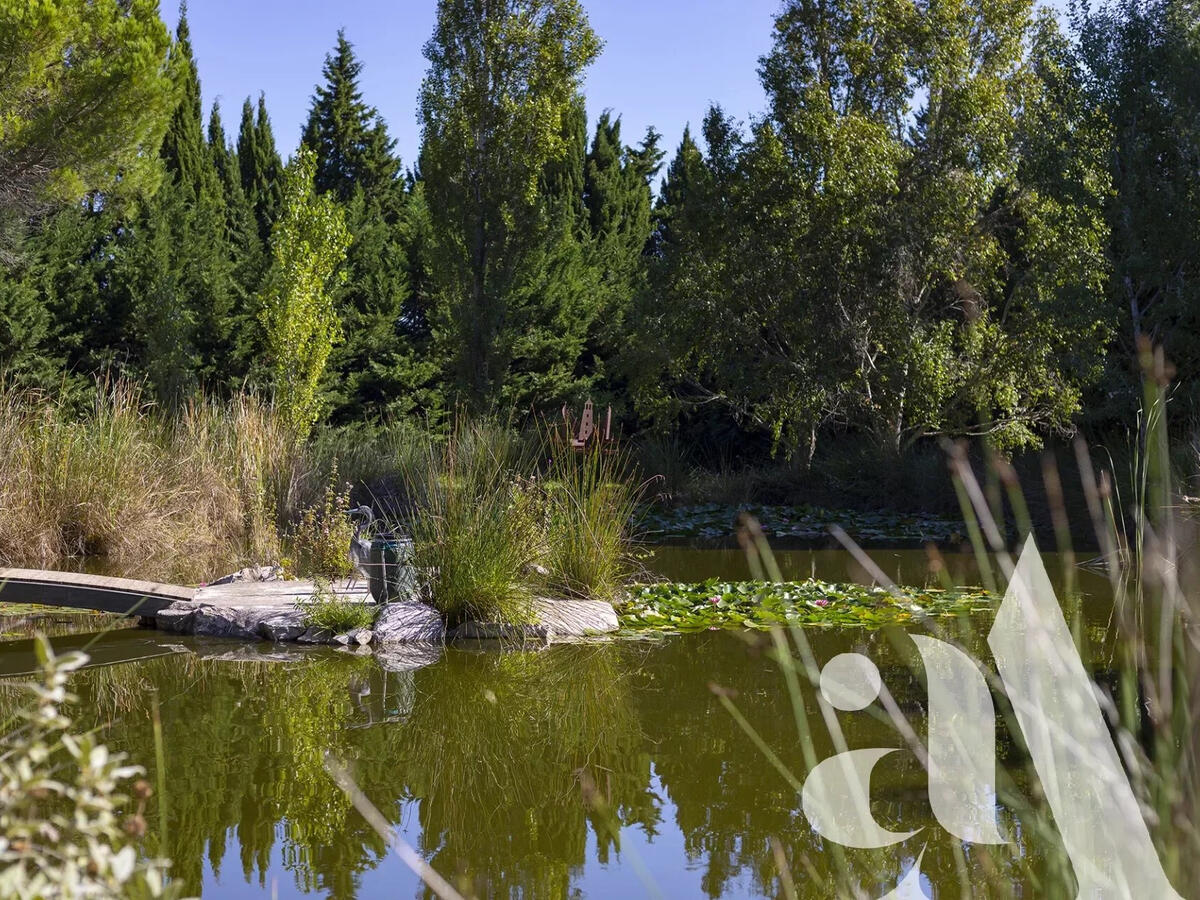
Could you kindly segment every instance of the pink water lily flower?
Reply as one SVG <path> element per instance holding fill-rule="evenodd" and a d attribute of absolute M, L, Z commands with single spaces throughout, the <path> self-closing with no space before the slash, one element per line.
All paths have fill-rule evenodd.
<path fill-rule="evenodd" d="M 708 599 L 710 603 L 715 605 L 720 602 L 720 596 L 713 596 Z"/>
<path fill-rule="evenodd" d="M 814 604 L 820 607 L 827 607 L 831 601 L 826 598 L 820 598 L 813 601 Z"/>

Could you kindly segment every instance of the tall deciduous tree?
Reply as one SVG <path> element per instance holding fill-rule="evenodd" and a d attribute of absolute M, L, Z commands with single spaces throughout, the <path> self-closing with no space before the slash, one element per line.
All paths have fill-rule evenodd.
<path fill-rule="evenodd" d="M 1095 216 L 1105 179 L 1084 152 L 1073 169 L 1046 151 L 1056 139 L 1045 128 L 1065 128 L 1069 140 L 1090 139 L 1052 58 L 1051 19 L 1033 28 L 1028 0 L 857 3 L 816 6 L 796 0 L 786 3 L 776 22 L 775 45 L 760 67 L 771 110 L 745 141 L 723 118 L 710 116 L 705 129 L 710 203 L 721 212 L 698 253 L 673 259 L 679 223 L 664 222 L 668 301 L 685 307 L 680 355 L 689 360 L 687 388 L 704 400 L 719 400 L 744 421 L 768 430 L 785 451 L 814 450 L 820 426 L 833 419 L 866 431 L 895 452 L 929 433 L 986 435 L 1004 449 L 1036 443 L 1047 430 L 1069 428 L 1104 345 L 1106 321 L 1087 307 L 1105 272 Z M 1073 189 L 1083 167 L 1086 188 Z"/>
<path fill-rule="evenodd" d="M 1120 405 L 1106 412 L 1128 418 L 1140 397 L 1134 362 L 1139 337 L 1164 346 L 1180 375 L 1181 387 L 1174 400 L 1187 409 L 1171 416 L 1178 421 L 1200 410 L 1200 263 L 1200 179 L 1197 175 L 1200 152 L 1200 25 L 1195 4 L 1181 0 L 1119 1 L 1094 8 L 1081 7 L 1075 24 L 1080 32 L 1079 52 L 1089 74 L 1084 102 L 1107 118 L 1110 129 L 1104 145 L 1114 188 L 1105 209 L 1114 270 L 1109 292 L 1111 306 L 1121 321 L 1112 375 L 1103 395 L 1120 398 Z"/>
<path fill-rule="evenodd" d="M 601 48 L 577 0 L 440 0 L 434 35 L 424 47 L 430 65 L 419 95 L 423 133 L 421 168 L 432 225 L 435 261 L 432 270 L 445 319 L 440 333 L 455 359 L 456 382 L 462 397 L 477 408 L 499 400 L 520 405 L 554 398 L 569 389 L 582 341 L 577 328 L 589 313 L 580 303 L 574 266 L 553 262 L 560 254 L 573 255 L 574 224 L 564 220 L 562 206 L 546 190 L 547 169 L 567 156 L 572 147 L 572 123 L 583 105 L 579 93 L 582 73 Z"/>
<path fill-rule="evenodd" d="M 284 171 L 282 203 L 271 236 L 271 266 L 259 301 L 276 403 L 298 440 L 304 438 L 320 415 L 318 387 L 334 344 L 341 338 L 338 318 L 330 288 L 350 241 L 342 211 L 331 196 L 317 194 L 313 187 L 315 163 L 311 153 L 303 149 Z"/>

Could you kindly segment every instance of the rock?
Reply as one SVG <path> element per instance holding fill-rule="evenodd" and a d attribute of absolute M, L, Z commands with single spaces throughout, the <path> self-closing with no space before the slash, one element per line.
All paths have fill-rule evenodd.
<path fill-rule="evenodd" d="M 183 601 L 173 603 L 159 611 L 154 618 L 155 627 L 165 632 L 179 634 L 188 634 L 192 633 L 193 620 L 198 607 Z"/>
<path fill-rule="evenodd" d="M 257 626 L 258 635 L 266 640 L 278 642 L 296 641 L 309 629 L 305 623 L 303 611 L 297 610 L 289 610 L 284 612 L 280 612 L 261 620 Z"/>
<path fill-rule="evenodd" d="M 521 625 L 491 622 L 467 621 L 454 630 L 452 637 L 456 640 L 496 640 L 526 643 L 551 641 L 614 632 L 620 627 L 614 608 L 608 602 L 593 600 L 556 600 L 536 598 L 532 605 L 537 623 Z"/>
<path fill-rule="evenodd" d="M 390 672 L 409 672 L 436 663 L 441 657 L 443 650 L 441 645 L 426 643 L 397 643 L 375 648 L 375 659 L 383 669 Z"/>
<path fill-rule="evenodd" d="M 451 636 L 453 640 L 494 640 L 523 642 L 547 642 L 550 637 L 550 631 L 545 624 L 516 624 L 474 621 L 469 619 L 454 630 Z"/>
<path fill-rule="evenodd" d="M 343 647 L 347 646 L 351 643 L 351 639 L 349 633 L 340 633 L 333 636 L 329 643 Z"/>
<path fill-rule="evenodd" d="M 385 604 L 376 617 L 373 629 L 373 639 L 376 644 L 384 645 L 414 643 L 443 643 L 446 636 L 446 627 L 439 612 L 428 605 L 414 602 Z"/>
<path fill-rule="evenodd" d="M 361 646 L 370 644 L 373 638 L 373 630 L 365 628 L 357 628 L 348 633 L 348 635 L 353 643 L 356 643 Z"/>
<path fill-rule="evenodd" d="M 612 605 L 604 601 L 594 600 L 554 600 L 539 598 L 534 601 L 534 606 L 539 622 L 547 628 L 550 639 L 584 636 L 614 632 L 619 628 L 618 617 Z"/>
<path fill-rule="evenodd" d="M 208 583 L 212 585 L 222 585 L 246 582 L 266 582 L 282 580 L 282 569 L 277 566 L 264 566 L 260 567 L 248 567 Z"/>
<path fill-rule="evenodd" d="M 537 576 L 542 578 L 546 578 L 550 576 L 550 570 L 544 566 L 536 563 L 530 563 L 525 568 L 525 574 L 530 575 Z"/>
<path fill-rule="evenodd" d="M 203 606 L 196 610 L 192 623 L 191 633 L 202 636 L 223 637 L 258 640 L 257 626 L 261 617 L 248 614 L 246 608 Z"/>
<path fill-rule="evenodd" d="M 313 626 L 309 628 L 301 635 L 297 638 L 297 642 L 311 644 L 321 644 L 330 643 L 334 636 L 332 632 L 328 629 Z"/>

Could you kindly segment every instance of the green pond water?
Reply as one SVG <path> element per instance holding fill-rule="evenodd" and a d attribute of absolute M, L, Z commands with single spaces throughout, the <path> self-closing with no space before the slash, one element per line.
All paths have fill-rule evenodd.
<path fill-rule="evenodd" d="M 1022 755 L 1000 724 L 998 759 L 1015 780 L 999 794 L 996 817 L 1013 842 L 996 848 L 965 845 L 940 829 L 928 805 L 925 772 L 907 748 L 881 762 L 871 783 L 872 812 L 882 826 L 920 834 L 884 852 L 836 848 L 811 829 L 797 794 L 720 702 L 712 686 L 731 693 L 735 705 L 788 769 L 802 781 L 806 768 L 792 703 L 764 635 L 721 631 L 494 652 L 452 647 L 431 656 L 378 659 L 323 649 L 291 649 L 169 636 L 138 628 L 55 638 L 58 649 L 86 646 L 97 664 L 74 677 L 81 727 L 101 727 L 111 747 L 126 751 L 157 780 L 152 723 L 153 702 L 162 710 L 167 820 L 151 815 L 146 849 L 169 857 L 188 892 L 206 897 L 395 897 L 426 895 L 421 884 L 352 806 L 324 769 L 325 753 L 347 762 L 359 786 L 399 835 L 463 892 L 483 897 L 782 897 L 781 862 L 801 897 L 834 896 L 837 872 L 869 898 L 894 889 L 921 854 L 921 887 L 931 897 L 989 896 L 1073 896 L 1062 882 L 1064 858 L 1052 827 L 1026 810 L 1021 798 L 1030 795 Z M 903 631 L 809 629 L 808 634 L 818 664 L 849 650 L 864 653 L 877 663 L 886 686 L 921 737 L 925 694 L 913 644 Z M 666 548 L 647 564 L 672 580 L 745 576 L 736 552 Z M 856 578 L 855 564 L 839 551 L 788 551 L 780 555 L 785 577 Z M 836 714 L 849 747 L 904 747 L 891 722 L 871 710 Z M 1103 605 L 1083 604 L 1080 632 L 1087 659 L 1106 658 Z M 887 573 L 920 584 L 930 577 L 924 553 L 873 554 Z M 31 644 L 18 638 L 0 645 L 0 675 L 30 670 Z M 803 689 L 817 759 L 835 753 L 809 687 Z M 958 635 L 985 660 L 986 620 L 973 635 Z M 11 682 L 0 682 L 0 713 L 12 709 L 18 696 Z M 973 574 L 965 557 L 946 560 L 957 576 Z M 1091 664 L 1104 681 L 1104 663 Z"/>

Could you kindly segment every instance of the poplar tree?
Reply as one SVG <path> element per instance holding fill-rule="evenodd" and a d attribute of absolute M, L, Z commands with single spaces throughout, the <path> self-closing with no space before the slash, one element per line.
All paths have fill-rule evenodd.
<path fill-rule="evenodd" d="M 341 209 L 330 195 L 318 195 L 313 188 L 315 165 L 311 153 L 303 148 L 284 172 L 282 204 L 271 236 L 271 264 L 259 302 L 276 405 L 298 441 L 304 439 L 320 415 L 319 384 L 334 344 L 341 339 L 340 327 L 330 288 L 350 240 Z"/>

